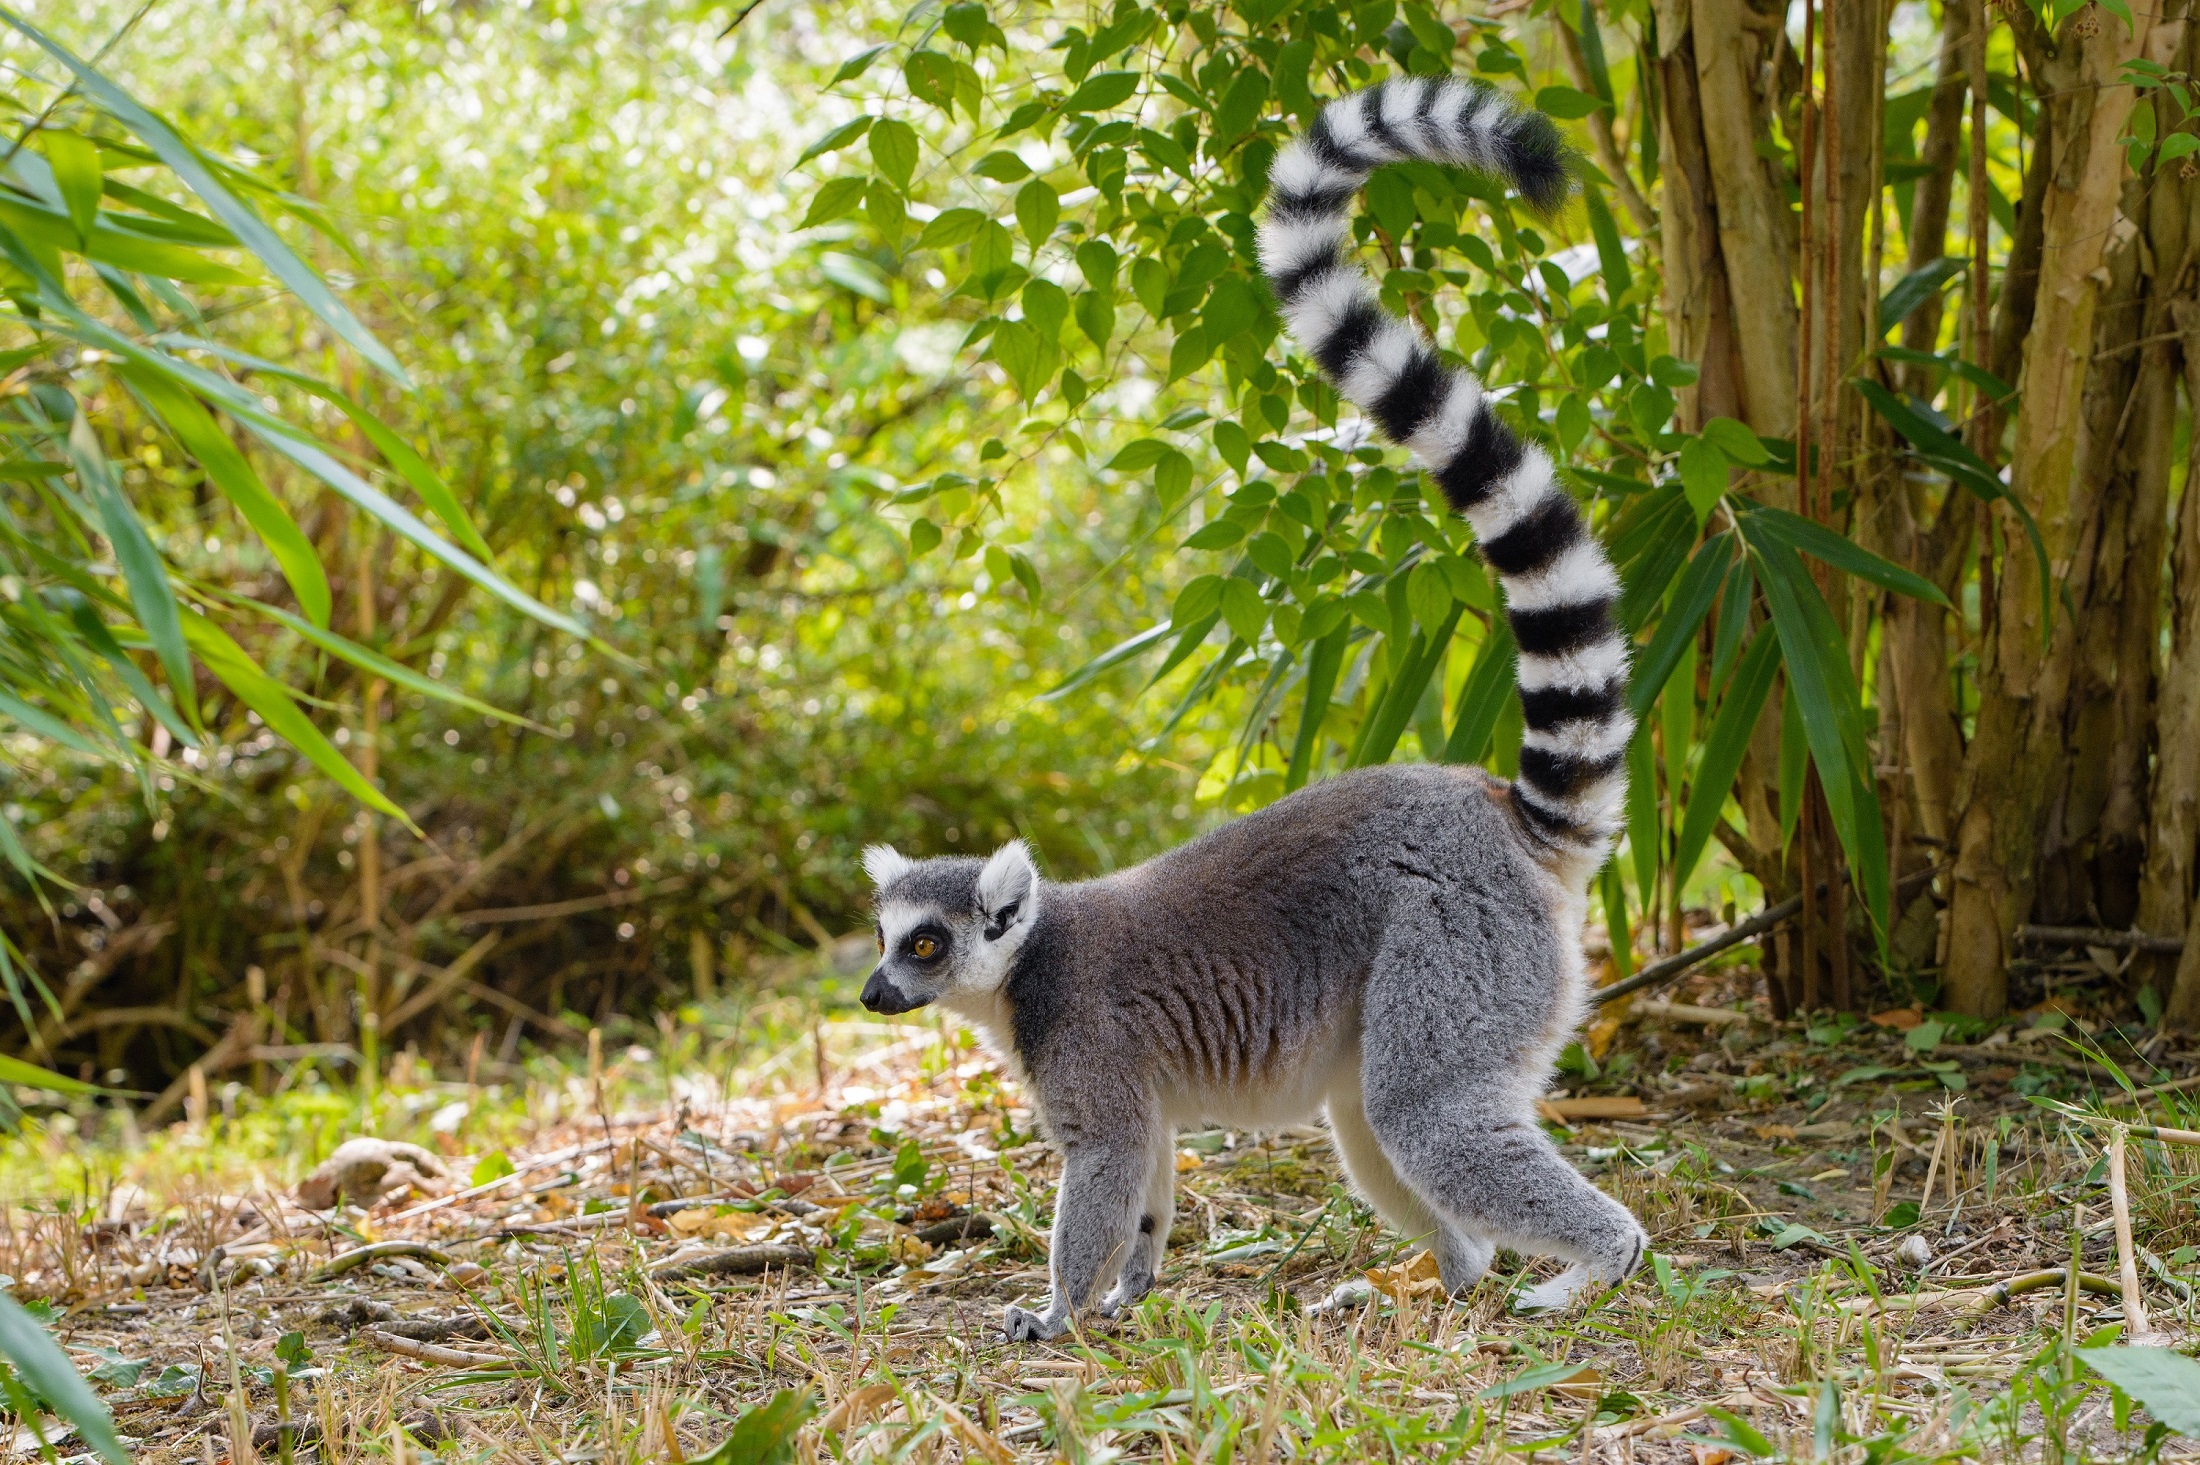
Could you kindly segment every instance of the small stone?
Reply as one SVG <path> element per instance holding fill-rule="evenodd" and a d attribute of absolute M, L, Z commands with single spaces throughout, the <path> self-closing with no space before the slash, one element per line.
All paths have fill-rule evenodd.
<path fill-rule="evenodd" d="M 1935 1254 L 1931 1244 L 1923 1235 L 1913 1234 L 1904 1239 L 1897 1247 L 1895 1252 L 1896 1258 L 1913 1271 L 1921 1271 L 1933 1261 Z"/>

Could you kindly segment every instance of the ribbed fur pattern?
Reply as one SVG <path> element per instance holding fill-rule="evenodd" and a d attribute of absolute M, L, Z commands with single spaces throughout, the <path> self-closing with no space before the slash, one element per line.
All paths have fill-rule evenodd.
<path fill-rule="evenodd" d="M 1349 256 L 1351 203 L 1376 167 L 1410 158 L 1461 166 L 1500 176 L 1540 210 L 1555 207 L 1568 190 L 1564 149 L 1551 121 L 1474 82 L 1397 79 L 1335 101 L 1274 160 L 1259 241 L 1262 265 L 1292 336 L 1347 399 L 1364 409 L 1388 438 L 1407 447 L 1477 533 L 1484 559 L 1499 578 L 1519 650 L 1518 683 L 1527 725 L 1514 795 L 1530 834 L 1572 865 L 1584 854 L 1593 867 L 1619 828 L 1626 784 L 1624 753 L 1634 725 L 1625 703 L 1630 650 L 1612 615 L 1621 588 L 1616 573 L 1541 449 L 1523 442 L 1499 420 L 1472 373 L 1447 366 L 1413 324 L 1384 311 L 1368 274 Z"/>

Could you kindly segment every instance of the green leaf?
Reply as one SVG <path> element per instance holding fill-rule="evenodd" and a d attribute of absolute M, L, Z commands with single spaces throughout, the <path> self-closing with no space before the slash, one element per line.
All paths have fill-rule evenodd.
<path fill-rule="evenodd" d="M 11 718 L 27 731 L 87 756 L 105 760 L 112 755 L 59 718 L 23 701 L 6 688 L 0 688 L 0 714 Z"/>
<path fill-rule="evenodd" d="M 1130 71 L 1108 71 L 1089 76 L 1063 104 L 1063 110 L 1072 114 L 1104 110 L 1115 107 L 1128 100 L 1137 89 L 1140 74 Z"/>
<path fill-rule="evenodd" d="M 1964 272 L 1967 263 L 1959 256 L 1942 256 L 1908 273 L 1881 298 L 1879 317 L 1879 334 L 1883 336 L 1941 290 L 1948 282 Z"/>
<path fill-rule="evenodd" d="M 1442 664 L 1445 653 L 1465 606 L 1454 603 L 1442 621 L 1427 631 L 1416 631 L 1408 645 L 1406 659 L 1363 730 L 1363 736 L 1350 761 L 1355 766 L 1387 763 L 1433 675 Z"/>
<path fill-rule="evenodd" d="M 368 362 L 402 384 L 409 381 L 396 359 L 347 309 L 313 270 L 303 263 L 259 216 L 220 181 L 212 167 L 165 123 L 101 73 L 10 10 L 0 6 L 0 21 L 25 35 L 75 74 L 78 86 L 143 141 L 176 176 L 205 202 L 213 214 L 309 309 Z"/>
<path fill-rule="evenodd" d="M 0 1083 L 74 1095 L 95 1096 L 112 1092 L 101 1086 L 56 1073 L 12 1056 L 0 1055 Z"/>
<path fill-rule="evenodd" d="M 987 215 L 977 209 L 964 207 L 945 210 L 928 222 L 916 241 L 919 248 L 950 248 L 959 246 L 971 240 L 987 220 Z"/>
<path fill-rule="evenodd" d="M 1139 472 L 1156 464 L 1170 449 L 1167 443 L 1159 439 L 1148 437 L 1135 440 L 1121 448 L 1104 466 L 1104 470 L 1130 473 Z"/>
<path fill-rule="evenodd" d="M 1577 120 L 1601 109 L 1604 105 L 1598 98 L 1569 86 L 1552 85 L 1539 88 L 1535 100 L 1536 109 L 1551 117 L 1563 120 Z"/>
<path fill-rule="evenodd" d="M 1683 444 L 1679 454 L 1679 472 L 1685 494 L 1699 526 L 1707 524 L 1712 510 L 1724 496 L 1728 487 L 1729 464 L 1720 449 L 1702 437 L 1693 437 Z"/>
<path fill-rule="evenodd" d="M 167 566 L 120 488 L 87 419 L 79 412 L 71 424 L 68 447 L 80 482 L 96 508 L 126 582 L 139 624 L 148 636 L 168 678 L 171 689 L 190 722 L 198 722 L 189 654 L 185 646 L 178 604 L 168 579 Z"/>
<path fill-rule="evenodd" d="M 911 524 L 909 535 L 912 555 L 920 557 L 939 545 L 943 536 L 940 527 L 927 518 L 920 517 Z"/>
<path fill-rule="evenodd" d="M 2107 1347 L 2078 1349 L 2079 1358 L 2144 1407 L 2160 1423 L 2189 1438 L 2200 1439 L 2200 1362 L 2166 1348 L 2146 1347 Z"/>
<path fill-rule="evenodd" d="M 1285 792 L 1304 786 L 1311 773 L 1319 739 L 1320 728 L 1330 703 L 1349 639 L 1349 627 L 1339 626 L 1318 639 L 1309 657 L 1301 717 L 1285 779 Z"/>
<path fill-rule="evenodd" d="M 44 154 L 80 242 L 89 242 L 98 216 L 103 185 L 103 176 L 98 147 L 92 140 L 76 132 L 64 129 L 44 131 L 41 135 Z"/>
<path fill-rule="evenodd" d="M 1501 615 L 1491 617 L 1479 655 L 1454 704 L 1452 730 L 1444 746 L 1441 762 L 1458 764 L 1481 762 L 1488 750 L 1494 729 L 1514 688 L 1516 644 L 1508 623 Z"/>
<path fill-rule="evenodd" d="M 295 521 L 197 399 L 169 379 L 134 362 L 121 367 L 121 374 L 206 472 L 271 552 L 308 618 L 319 625 L 327 625 L 333 600 L 319 557 Z"/>
<path fill-rule="evenodd" d="M 708 1453 L 693 1457 L 690 1465 L 783 1465 L 793 1457 L 798 1430 L 816 1413 L 816 1405 L 808 1392 L 781 1390 L 767 1402 L 749 1408 L 738 1417 L 728 1438 Z"/>
<path fill-rule="evenodd" d="M 818 191 L 797 229 L 808 229 L 834 220 L 853 212 L 862 202 L 868 180 L 859 176 L 844 176 L 828 180 Z"/>
<path fill-rule="evenodd" d="M 1749 505 L 1743 513 L 1792 547 L 1880 587 L 1946 607 L 1950 604 L 1937 586 L 1917 574 L 1891 563 L 1824 525 L 1770 505 Z"/>
<path fill-rule="evenodd" d="M 362 775 L 299 709 L 287 688 L 266 673 L 227 633 L 194 612 L 185 612 L 184 629 L 201 662 L 273 731 L 358 801 L 398 820 L 412 833 L 421 833 L 408 815 Z"/>
<path fill-rule="evenodd" d="M 891 49 L 890 43 L 882 43 L 870 47 L 845 60 L 826 84 L 828 88 L 836 86 L 842 82 L 860 77 L 878 57 Z"/>
<path fill-rule="evenodd" d="M 1628 697 L 1630 711 L 1639 719 L 1650 709 L 1716 599 L 1724 573 L 1732 557 L 1733 539 L 1731 533 L 1722 533 L 1705 542 L 1687 566 L 1653 638 L 1636 663 Z"/>
<path fill-rule="evenodd" d="M 1583 198 L 1598 252 L 1600 269 L 1608 299 L 1616 300 L 1632 287 L 1632 274 L 1626 256 L 1625 244 L 1600 189 L 1589 183 L 1584 183 Z"/>
<path fill-rule="evenodd" d="M 0 1356 L 7 1358 L 30 1391 L 53 1406 L 109 1465 L 129 1465 L 130 1457 L 115 1429 L 112 1417 L 45 1328 L 11 1297 L 0 1295 Z"/>
<path fill-rule="evenodd" d="M 1792 548 L 1762 535 L 1753 543 L 1761 568 L 1759 577 L 1782 649 L 1788 681 L 1835 828 L 1866 901 L 1876 933 L 1885 940 L 1888 895 L 1884 835 L 1859 704 L 1840 630 Z"/>
<path fill-rule="evenodd" d="M 919 157 L 918 137 L 914 127 L 905 122 L 893 119 L 882 119 L 869 130 L 869 151 L 877 171 L 905 192 L 909 186 Z"/>
<path fill-rule="evenodd" d="M 1234 79 L 1216 109 L 1213 136 L 1217 143 L 1225 145 L 1233 143 L 1253 127 L 1268 99 L 1269 89 L 1267 77 L 1257 68 L 1247 67 Z"/>
<path fill-rule="evenodd" d="M 1233 274 L 1225 276 L 1216 282 L 1202 311 L 1201 328 L 1210 350 L 1218 348 L 1259 322 L 1261 311 L 1260 295 L 1254 285 L 1242 276 Z"/>
<path fill-rule="evenodd" d="M 1704 425 L 1701 436 L 1717 448 L 1730 461 L 1747 467 L 1762 468 L 1772 461 L 1762 441 L 1752 429 L 1732 417 L 1714 417 Z"/>
<path fill-rule="evenodd" d="M 1114 645 L 1060 680 L 1060 684 L 1038 694 L 1038 701 L 1050 702 L 1073 693 L 1102 675 L 1149 651 L 1184 628 L 1169 619 Z"/>
<path fill-rule="evenodd" d="M 865 114 L 835 127 L 811 144 L 798 158 L 795 166 L 799 167 L 814 158 L 845 147 L 859 138 L 870 128 L 875 119 Z"/>
<path fill-rule="evenodd" d="M 2156 156 L 2156 167 L 2160 168 L 2200 150 L 2200 135 L 2182 132 L 2173 134 L 2162 142 Z"/>
<path fill-rule="evenodd" d="M 998 182 L 1013 182 L 1029 177 L 1032 171 L 1022 158 L 1012 151 L 1001 150 L 987 154 L 971 170 L 979 176 Z"/>
<path fill-rule="evenodd" d="M 1589 1362 L 1576 1360 L 1541 1364 L 1529 1367 L 1512 1378 L 1482 1389 L 1476 1397 L 1489 1400 L 1506 1399 L 1567 1382 L 1593 1366 Z"/>
<path fill-rule="evenodd" d="M 276 622 L 327 653 L 399 686 L 433 699 L 511 724 L 547 733 L 552 730 L 524 716 L 501 709 L 368 648 L 320 624 L 312 623 L 278 606 L 234 596 L 234 604 Z"/>
<path fill-rule="evenodd" d="M 1171 348 L 1167 377 L 1168 382 L 1173 383 L 1203 367 L 1212 356 L 1214 348 L 1202 326 L 1194 326 L 1178 335 Z"/>
<path fill-rule="evenodd" d="M 1035 251 L 1052 236 L 1060 215 L 1059 197 L 1055 189 L 1043 180 L 1035 178 L 1023 186 L 1015 197 L 1015 215 L 1028 243 Z"/>
<path fill-rule="evenodd" d="M 1210 522 L 1184 539 L 1179 547 L 1187 549 L 1206 550 L 1225 548 L 1235 544 L 1246 536 L 1246 527 L 1240 522 L 1227 518 L 1220 518 Z"/>
<path fill-rule="evenodd" d="M 469 1184 L 475 1187 L 485 1185 L 509 1175 L 516 1173 L 516 1168 L 506 1153 L 502 1149 L 489 1152 L 478 1159 L 471 1172 Z"/>
<path fill-rule="evenodd" d="M 1733 784 L 1779 667 L 1777 638 L 1759 636 L 1745 652 L 1706 737 L 1689 793 L 1688 805 L 1676 846 L 1674 880 L 1683 887 L 1710 840 Z"/>
<path fill-rule="evenodd" d="M 1267 623 L 1269 606 L 1252 582 L 1235 576 L 1225 578 L 1221 592 L 1221 608 L 1224 619 L 1236 637 L 1250 645 L 1257 642 L 1260 632 Z M 1241 534 L 1242 526 L 1231 525 Z"/>
<path fill-rule="evenodd" d="M 951 108 L 957 75 L 952 60 L 943 54 L 927 50 L 920 50 L 911 54 L 904 62 L 904 77 L 911 93 L 920 100 L 944 109 Z"/>

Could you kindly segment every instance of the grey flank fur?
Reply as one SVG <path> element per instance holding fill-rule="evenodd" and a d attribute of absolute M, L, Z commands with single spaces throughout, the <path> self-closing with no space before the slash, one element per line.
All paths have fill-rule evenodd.
<path fill-rule="evenodd" d="M 1298 342 L 1393 437 L 1408 444 L 1474 526 L 1509 598 L 1530 731 L 1516 784 L 1459 766 L 1391 765 L 1361 769 L 1301 791 L 1130 870 L 1078 885 L 1045 882 L 1018 841 L 991 857 L 913 861 L 883 847 L 870 850 L 882 954 L 862 999 L 882 1013 L 942 1002 L 975 1024 L 1020 1072 L 1063 1161 L 1046 1306 L 1007 1310 L 1012 1340 L 1054 1338 L 1082 1311 L 1110 1314 L 1146 1292 L 1163 1266 L 1173 1209 L 1175 1132 L 1199 1120 L 1273 1129 L 1324 1111 L 1355 1188 L 1398 1231 L 1429 1240 L 1453 1291 L 1477 1282 L 1499 1246 L 1570 1262 L 1563 1275 L 1524 1292 L 1517 1305 L 1549 1308 L 1632 1273 L 1647 1243 L 1634 1217 L 1568 1166 L 1536 1122 L 1534 1106 L 1581 1014 L 1583 889 L 1606 852 L 1624 790 L 1626 644 L 1610 621 L 1617 581 L 1540 450 L 1521 443 L 1489 412 L 1478 385 L 1377 308 L 1364 276 L 1343 256 L 1350 199 L 1376 164 L 1412 156 L 1497 171 L 1545 206 L 1567 187 L 1550 124 L 1464 83 L 1396 82 L 1336 102 L 1273 164 L 1262 256 Z"/>

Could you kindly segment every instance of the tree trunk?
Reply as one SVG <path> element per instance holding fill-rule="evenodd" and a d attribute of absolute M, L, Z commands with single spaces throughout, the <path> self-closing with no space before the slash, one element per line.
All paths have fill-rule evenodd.
<path fill-rule="evenodd" d="M 1943 1001 L 1955 1011 L 1988 1017 L 2006 1009 L 2006 942 L 2028 911 L 2034 890 L 2042 820 L 2054 782 L 2074 679 L 2078 636 L 2057 604 L 2056 584 L 2066 582 L 2091 531 L 2098 498 L 2086 482 L 2088 451 L 2085 395 L 2104 258 L 2111 240 L 2125 169 L 2119 140 L 2133 102 L 2132 88 L 2117 83 L 2125 61 L 2143 53 L 2166 63 L 2183 30 L 2141 15 L 2130 30 L 2112 21 L 2066 22 L 2058 49 L 2034 73 L 2052 122 L 2053 173 L 2042 211 L 2043 251 L 2036 317 L 2024 340 L 2022 398 L 2012 459 L 2012 493 L 2031 507 L 2045 545 L 2052 583 L 2042 583 L 2016 515 L 1998 509 L 1992 522 L 2005 545 L 1992 621 L 1981 646 L 1980 704 L 1961 796 Z"/>
<path fill-rule="evenodd" d="M 2200 927 L 2193 924 L 2196 865 L 2200 865 L 2200 734 L 2200 492 L 2200 433 L 2193 433 L 2189 444 L 2185 485 L 2178 513 L 2173 551 L 2172 638 L 2156 714 L 2158 756 L 2150 802 L 2147 859 L 2141 882 L 2137 925 L 2149 933 L 2184 936 L 2187 945 L 2180 959 L 2152 958 L 2147 974 L 2158 989 L 2168 989 L 2168 1020 L 2187 1029 L 2200 1027 Z M 2182 338 L 2182 360 L 2188 414 L 2200 400 L 2200 304 L 2188 299 L 2173 302 L 2172 315 Z"/>

